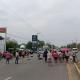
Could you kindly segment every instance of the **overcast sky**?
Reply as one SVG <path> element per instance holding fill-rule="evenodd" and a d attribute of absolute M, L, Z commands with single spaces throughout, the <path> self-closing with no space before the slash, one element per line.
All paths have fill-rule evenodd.
<path fill-rule="evenodd" d="M 2 26 L 7 27 L 8 31 L 8 36 L 14 38 L 18 41 L 20 42 L 24 42 L 30 40 L 31 40 L 31 35 L 39 33 L 39 39 L 44 40 L 48 42 L 55 43 L 57 45 L 62 45 L 76 41 L 80 42 L 80 0 L 0 0 L 0 26 Z"/>

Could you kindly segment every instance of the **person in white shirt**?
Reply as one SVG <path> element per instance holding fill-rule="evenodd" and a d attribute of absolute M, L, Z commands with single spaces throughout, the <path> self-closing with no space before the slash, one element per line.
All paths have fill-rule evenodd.
<path fill-rule="evenodd" d="M 63 54 L 60 50 L 58 53 L 60 63 L 61 62 L 63 61 Z"/>
<path fill-rule="evenodd" d="M 48 51 L 47 57 L 48 61 L 48 65 L 51 66 L 52 66 L 52 55 L 50 51 Z"/>
<path fill-rule="evenodd" d="M 16 55 L 15 64 L 18 64 L 19 58 L 19 54 L 17 50 L 15 57 Z"/>
<path fill-rule="evenodd" d="M 52 58 L 52 55 L 50 51 L 48 51 L 47 58 L 50 59 Z"/>

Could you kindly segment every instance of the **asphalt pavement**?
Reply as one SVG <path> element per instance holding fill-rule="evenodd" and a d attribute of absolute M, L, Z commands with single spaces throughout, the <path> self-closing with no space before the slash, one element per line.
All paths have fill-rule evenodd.
<path fill-rule="evenodd" d="M 20 59 L 20 63 L 18 64 L 14 64 L 14 59 L 9 63 L 11 64 L 6 64 L 4 60 L 1 62 L 0 63 L 0 80 L 68 80 L 67 70 L 66 65 L 65 63 L 54 63 L 53 61 L 53 66 L 48 66 L 48 64 L 41 60 L 39 61 L 36 56 L 36 55 L 32 58 L 28 59 L 26 58 L 22 60 L 23 59 Z"/>

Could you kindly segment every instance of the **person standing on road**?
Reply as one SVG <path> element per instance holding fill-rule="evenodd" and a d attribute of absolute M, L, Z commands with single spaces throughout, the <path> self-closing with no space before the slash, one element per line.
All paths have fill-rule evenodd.
<path fill-rule="evenodd" d="M 68 62 L 69 59 L 69 55 L 70 56 L 68 51 L 66 52 L 65 53 L 66 62 Z"/>
<path fill-rule="evenodd" d="M 63 61 L 63 54 L 60 50 L 58 53 L 60 63 L 61 62 Z"/>
<path fill-rule="evenodd" d="M 44 52 L 43 57 L 45 58 L 45 62 L 47 62 L 47 55 L 48 53 L 47 48 Z"/>
<path fill-rule="evenodd" d="M 25 55 L 25 51 L 22 51 L 22 56 L 24 59 Z"/>
<path fill-rule="evenodd" d="M 19 55 L 18 51 L 16 51 L 16 55 L 15 64 L 18 64 L 19 59 Z"/>
<path fill-rule="evenodd" d="M 76 61 L 76 53 L 74 52 L 72 53 L 73 59 L 74 64 Z"/>
<path fill-rule="evenodd" d="M 55 52 L 52 52 L 52 55 L 54 59 L 55 63 L 57 63 L 58 59 L 58 55 L 57 51 L 53 51 Z"/>
<path fill-rule="evenodd" d="M 49 61 L 47 61 L 49 66 L 52 66 L 52 56 L 51 51 L 48 51 L 47 57 L 48 55 L 47 60 Z"/>
<path fill-rule="evenodd" d="M 9 52 L 6 52 L 6 58 L 5 56 L 6 60 L 6 65 L 8 63 L 9 65 L 10 60 L 10 56 Z"/>

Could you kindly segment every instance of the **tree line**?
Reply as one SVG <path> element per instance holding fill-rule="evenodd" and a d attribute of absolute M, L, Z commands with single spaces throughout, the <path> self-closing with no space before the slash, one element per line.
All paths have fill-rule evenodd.
<path fill-rule="evenodd" d="M 14 49 L 20 48 L 20 45 L 24 44 L 27 50 L 28 49 L 32 49 L 32 41 L 29 41 L 26 43 L 19 44 L 16 40 L 10 40 L 6 41 L 6 50 L 9 51 L 13 49 L 16 50 Z M 43 46 L 47 45 L 49 49 L 50 48 L 55 48 L 55 45 L 49 43 L 45 43 L 45 41 L 38 40 L 37 47 L 38 48 L 43 48 Z"/>
<path fill-rule="evenodd" d="M 64 46 L 61 46 L 61 48 L 65 47 L 73 49 L 71 48 L 78 48 L 80 51 L 80 43 L 73 42 L 73 43 L 68 44 Z"/>

